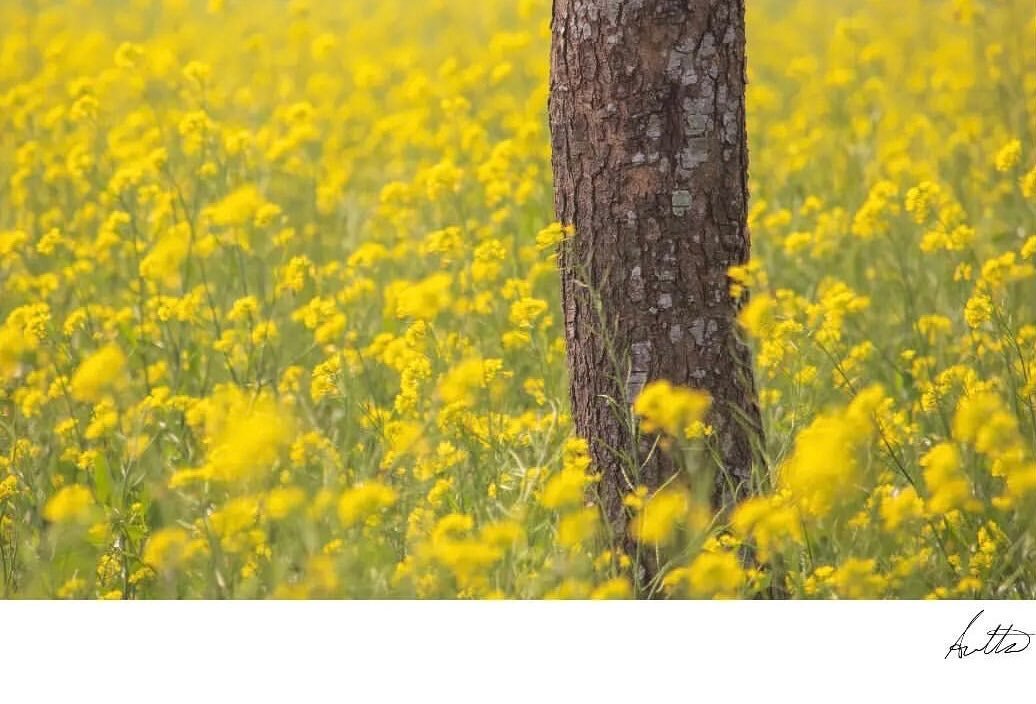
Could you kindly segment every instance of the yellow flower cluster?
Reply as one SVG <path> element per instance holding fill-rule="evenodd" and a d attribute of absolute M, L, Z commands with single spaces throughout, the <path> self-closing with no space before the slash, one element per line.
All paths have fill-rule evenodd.
<path fill-rule="evenodd" d="M 702 422 L 712 402 L 707 392 L 671 385 L 666 379 L 648 383 L 634 401 L 633 411 L 640 419 L 641 428 L 647 433 L 662 432 L 672 437 L 688 439 L 706 434 L 711 430 Z"/>
<path fill-rule="evenodd" d="M 1036 61 L 1036 46 L 1011 51 L 1003 39 L 1020 16 L 1031 29 L 1036 16 L 1020 3 L 929 3 L 881 1 L 845 17 L 822 17 L 798 3 L 750 47 L 749 126 L 753 142 L 753 261 L 730 271 L 733 296 L 753 289 L 738 318 L 755 348 L 771 465 L 762 493 L 734 510 L 730 527 L 771 575 L 772 594 L 870 599 L 879 597 L 1032 596 L 1035 574 L 1028 568 L 1010 576 L 1008 548 L 1031 556 L 1032 510 L 1036 502 L 1036 376 L 1036 281 L 1032 176 L 1036 153 L 1026 147 L 1028 105 L 1036 96 L 1036 82 L 1021 68 Z M 1004 95 L 1005 114 L 991 117 L 982 97 L 995 89 Z M 766 65 L 757 58 L 779 48 L 788 52 L 787 69 Z M 922 49 L 908 39 L 924 24 L 933 40 Z M 980 57 L 949 68 L 958 49 Z M 823 30 L 826 45 L 814 44 L 807 29 Z M 830 178 L 821 183 L 818 159 Z"/>

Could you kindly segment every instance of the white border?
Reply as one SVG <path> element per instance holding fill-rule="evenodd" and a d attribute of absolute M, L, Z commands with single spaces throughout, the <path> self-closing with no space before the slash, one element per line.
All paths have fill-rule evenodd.
<path fill-rule="evenodd" d="M 1026 652 L 944 659 L 947 650 L 978 610 L 986 610 L 967 640 L 978 648 L 988 639 L 980 632 L 1001 622 L 1036 633 L 1036 602 L 832 602 L 629 602 L 607 603 L 510 602 L 151 602 L 122 603 L 0 602 L 0 701 L 139 702 L 518 702 L 744 702 L 928 702 L 1011 696 L 1032 697 L 1036 642 Z"/>

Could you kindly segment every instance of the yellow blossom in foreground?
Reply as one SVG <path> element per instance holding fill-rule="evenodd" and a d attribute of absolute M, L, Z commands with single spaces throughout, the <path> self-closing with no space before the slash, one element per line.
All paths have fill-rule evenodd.
<path fill-rule="evenodd" d="M 771 297 L 763 295 L 754 297 L 743 307 L 738 316 L 738 321 L 745 330 L 752 336 L 756 338 L 763 338 L 772 327 L 775 304 Z"/>
<path fill-rule="evenodd" d="M 480 532 L 480 539 L 489 545 L 505 549 L 513 547 L 517 541 L 521 540 L 524 536 L 524 530 L 519 522 L 513 520 L 503 520 L 483 526 Z"/>
<path fill-rule="evenodd" d="M 565 547 L 575 547 L 585 543 L 593 537 L 599 527 L 599 517 L 597 508 L 588 507 L 563 516 L 558 523 L 558 544 Z"/>
<path fill-rule="evenodd" d="M 734 512 L 732 523 L 736 535 L 754 540 L 758 558 L 764 562 L 770 560 L 773 552 L 783 546 L 800 544 L 804 542 L 801 512 L 787 504 L 784 496 L 751 498 L 741 503 Z"/>
<path fill-rule="evenodd" d="M 119 347 L 113 344 L 109 344 L 94 353 L 83 361 L 76 370 L 70 382 L 70 394 L 77 400 L 87 402 L 96 402 L 101 400 L 105 391 L 119 381 L 126 363 L 126 359 Z"/>
<path fill-rule="evenodd" d="M 597 586 L 590 594 L 590 598 L 595 600 L 616 599 L 628 599 L 632 597 L 633 591 L 628 579 L 621 577 L 615 577 Z"/>
<path fill-rule="evenodd" d="M 393 488 L 376 481 L 372 481 L 359 484 L 347 490 L 340 498 L 337 509 L 339 518 L 344 526 L 351 526 L 392 506 L 397 501 L 397 493 Z"/>
<path fill-rule="evenodd" d="M 160 529 L 156 531 L 149 537 L 142 555 L 143 562 L 159 572 L 174 570 L 193 556 L 206 549 L 205 541 L 198 539 L 192 539 L 184 529 L 175 526 Z"/>
<path fill-rule="evenodd" d="M 995 393 L 986 392 L 967 396 L 961 400 L 953 419 L 953 429 L 955 437 L 963 441 L 972 441 L 978 451 L 984 453 L 993 452 L 999 448 L 1007 449 L 1018 442 L 1017 429 L 1017 420 L 1005 411 L 1003 403 Z"/>
<path fill-rule="evenodd" d="M 887 579 L 876 572 L 876 561 L 872 559 L 862 559 L 853 557 L 848 559 L 836 568 L 830 578 L 831 583 L 839 596 L 851 599 L 872 599 L 879 598 L 884 592 L 888 585 Z"/>
<path fill-rule="evenodd" d="M 902 524 L 924 516 L 924 504 L 912 486 L 889 492 L 882 500 L 879 510 L 885 529 L 890 532 L 894 532 L 899 529 Z"/>
<path fill-rule="evenodd" d="M 265 503 L 266 511 L 270 518 L 277 520 L 287 517 L 304 503 L 306 497 L 305 493 L 301 488 L 293 486 L 273 488 L 267 495 Z"/>
<path fill-rule="evenodd" d="M 556 509 L 581 503 L 584 498 L 585 488 L 591 480 L 580 467 L 563 468 L 563 469 L 549 479 L 542 492 L 540 502 L 545 508 Z"/>
<path fill-rule="evenodd" d="M 635 400 L 633 406 L 633 411 L 639 416 L 642 429 L 647 433 L 662 432 L 677 438 L 685 438 L 694 427 L 702 422 L 709 409 L 711 402 L 707 393 L 692 389 L 674 386 L 667 381 L 662 380 L 648 383 Z"/>
<path fill-rule="evenodd" d="M 857 456 L 859 448 L 869 443 L 875 430 L 874 412 L 882 401 L 883 393 L 881 387 L 873 386 L 859 393 L 846 408 L 820 415 L 796 435 L 794 451 L 779 469 L 779 484 L 804 512 L 819 517 L 838 507 L 842 502 L 852 497 L 861 469 Z"/>
<path fill-rule="evenodd" d="M 78 485 L 70 485 L 62 488 L 49 499 L 43 509 L 43 515 L 47 520 L 57 523 L 82 523 L 88 521 L 93 513 L 94 499 L 92 494 L 88 488 Z"/>
<path fill-rule="evenodd" d="M 697 597 L 734 598 L 745 581 L 745 574 L 736 555 L 729 552 L 702 552 L 691 564 L 688 569 L 687 580 L 691 595 Z"/>
<path fill-rule="evenodd" d="M 922 457 L 920 462 L 924 470 L 924 481 L 931 495 L 928 501 L 929 512 L 933 515 L 940 515 L 957 508 L 978 509 L 977 501 L 972 498 L 971 485 L 962 469 L 960 452 L 954 443 L 944 442 L 935 446 Z"/>
<path fill-rule="evenodd" d="M 253 496 L 241 496 L 228 501 L 210 514 L 209 523 L 214 534 L 220 538 L 220 546 L 228 552 L 239 553 L 248 547 L 249 531 L 255 528 L 258 520 L 260 507 L 257 499 Z"/>
<path fill-rule="evenodd" d="M 181 470 L 173 474 L 169 484 L 174 488 L 200 480 L 213 480 L 221 482 L 239 482 L 257 479 L 269 473 L 292 441 L 294 430 L 294 418 L 288 409 L 266 396 L 255 399 L 235 387 L 224 387 L 197 405 L 188 415 L 188 421 L 204 427 L 209 443 L 209 451 L 203 466 L 193 470 Z"/>
<path fill-rule="evenodd" d="M 675 535 L 679 525 L 687 515 L 690 507 L 688 496 L 684 491 L 670 488 L 661 490 L 652 496 L 645 504 L 632 523 L 631 530 L 634 537 L 641 542 L 654 546 L 663 545 L 671 541 Z"/>

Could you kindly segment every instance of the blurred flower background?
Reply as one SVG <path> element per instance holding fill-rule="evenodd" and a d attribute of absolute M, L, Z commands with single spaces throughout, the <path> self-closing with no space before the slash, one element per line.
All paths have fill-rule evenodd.
<path fill-rule="evenodd" d="M 553 222 L 547 113 L 549 0 L 304 1 L 252 0 L 41 0 L 0 5 L 0 562 L 3 596 L 52 598 L 593 597 L 1036 597 L 1036 9 L 1029 0 L 756 0 L 747 2 L 753 261 L 731 272 L 732 292 L 753 291 L 741 322 L 754 343 L 771 465 L 755 496 L 730 515 L 714 516 L 706 493 L 670 486 L 655 494 L 633 487 L 627 500 L 639 549 L 666 556 L 658 578 L 643 584 L 585 496 L 596 480 L 584 442 L 571 436 L 554 251 L 570 232 Z M 696 452 L 711 441 L 703 395 L 661 383 L 648 386 L 632 410 L 693 472 Z"/>

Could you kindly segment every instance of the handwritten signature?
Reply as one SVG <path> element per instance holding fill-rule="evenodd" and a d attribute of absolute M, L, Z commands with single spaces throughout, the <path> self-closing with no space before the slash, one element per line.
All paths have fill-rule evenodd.
<path fill-rule="evenodd" d="M 985 633 L 989 640 L 981 647 L 970 648 L 964 641 L 970 629 L 985 611 L 981 610 L 973 617 L 959 637 L 949 648 L 944 658 L 949 658 L 951 654 L 956 653 L 958 658 L 962 658 L 979 653 L 989 655 L 996 654 L 1019 653 L 1029 648 L 1033 634 L 1015 628 L 1013 623 L 1006 625 L 1000 624 Z"/>

